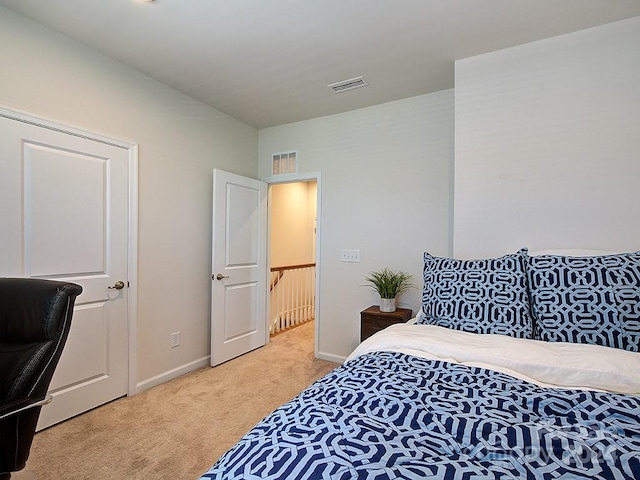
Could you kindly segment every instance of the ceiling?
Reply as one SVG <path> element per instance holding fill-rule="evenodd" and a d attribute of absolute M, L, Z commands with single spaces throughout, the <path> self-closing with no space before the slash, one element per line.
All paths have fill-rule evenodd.
<path fill-rule="evenodd" d="M 0 4 L 90 47 L 256 128 L 263 128 L 333 114 L 454 87 L 454 60 L 640 15 L 640 1 L 636 0 L 157 0 L 150 4 L 135 0 L 0 0 Z M 326 85 L 362 75 L 370 86 L 337 94 Z"/>

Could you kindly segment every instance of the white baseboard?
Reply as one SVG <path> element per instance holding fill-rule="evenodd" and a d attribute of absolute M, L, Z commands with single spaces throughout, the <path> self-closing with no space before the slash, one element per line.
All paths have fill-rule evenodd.
<path fill-rule="evenodd" d="M 196 360 L 150 378 L 136 384 L 136 394 L 156 386 L 195 370 L 210 365 L 210 355 Z"/>
<path fill-rule="evenodd" d="M 344 363 L 347 357 L 340 356 L 333 354 L 322 352 L 318 352 L 317 357 L 319 359 L 329 361 L 336 363 Z"/>

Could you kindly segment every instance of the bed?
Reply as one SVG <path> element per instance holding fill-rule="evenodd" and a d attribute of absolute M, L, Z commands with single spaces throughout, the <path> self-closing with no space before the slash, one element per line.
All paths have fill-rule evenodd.
<path fill-rule="evenodd" d="M 497 259 L 459 260 L 425 255 L 423 300 L 418 317 L 410 323 L 391 326 L 362 342 L 344 363 L 264 419 L 217 461 L 201 479 L 367 479 L 431 478 L 446 479 L 515 478 L 568 479 L 583 478 L 640 479 L 640 253 L 576 257 L 553 255 L 531 256 L 524 250 Z"/>

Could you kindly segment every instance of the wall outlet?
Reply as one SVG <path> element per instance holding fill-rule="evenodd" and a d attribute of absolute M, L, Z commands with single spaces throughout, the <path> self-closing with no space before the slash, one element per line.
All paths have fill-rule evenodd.
<path fill-rule="evenodd" d="M 181 333 L 179 332 L 175 332 L 171 334 L 171 348 L 174 348 L 179 346 L 181 341 Z"/>
<path fill-rule="evenodd" d="M 342 249 L 341 252 L 341 262 L 351 262 L 355 263 L 360 262 L 360 250 L 358 249 Z"/>

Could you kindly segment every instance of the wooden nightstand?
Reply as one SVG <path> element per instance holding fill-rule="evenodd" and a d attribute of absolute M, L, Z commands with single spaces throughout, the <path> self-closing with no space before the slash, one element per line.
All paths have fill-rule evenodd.
<path fill-rule="evenodd" d="M 412 316 L 412 309 L 397 308 L 395 312 L 381 312 L 378 306 L 372 306 L 361 312 L 361 341 L 362 341 L 377 332 L 393 324 L 407 322 Z"/>

